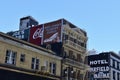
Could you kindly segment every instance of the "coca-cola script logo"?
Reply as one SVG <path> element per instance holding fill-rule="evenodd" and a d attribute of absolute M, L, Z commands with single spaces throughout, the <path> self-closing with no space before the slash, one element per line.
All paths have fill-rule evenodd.
<path fill-rule="evenodd" d="M 43 33 L 43 28 L 39 28 L 34 32 L 33 37 L 33 39 L 38 39 L 36 38 L 42 37 Z"/>

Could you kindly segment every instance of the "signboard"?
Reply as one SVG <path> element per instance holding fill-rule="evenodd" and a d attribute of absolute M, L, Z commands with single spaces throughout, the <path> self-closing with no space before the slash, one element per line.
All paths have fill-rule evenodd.
<path fill-rule="evenodd" d="M 91 68 L 90 67 L 90 71 L 94 72 L 93 77 L 96 79 L 106 79 L 110 77 L 109 70 L 110 70 L 109 65 L 108 56 L 109 58 L 108 54 L 102 54 L 102 53 L 98 55 L 90 55 L 88 58 L 88 64 L 89 64 Z"/>
<path fill-rule="evenodd" d="M 39 26 L 31 27 L 30 30 L 30 35 L 29 42 L 34 44 L 37 45 L 41 45 L 42 44 L 43 32 L 43 26 L 41 25 L 37 25 Z"/>
<path fill-rule="evenodd" d="M 46 43 L 50 43 L 61 42 L 61 28 L 62 24 L 61 20 L 58 20 L 56 21 L 44 24 L 44 37 L 43 42 Z"/>
<path fill-rule="evenodd" d="M 101 78 L 99 79 L 106 78 L 110 78 L 110 73 L 108 72 L 97 72 L 94 74 L 94 78 L 98 79 Z"/>
<path fill-rule="evenodd" d="M 26 30 L 22 30 L 13 32 L 14 33 L 10 35 L 16 38 L 21 39 L 27 41 L 28 41 L 29 37 L 28 38 L 29 34 L 29 29 L 24 29 Z"/>

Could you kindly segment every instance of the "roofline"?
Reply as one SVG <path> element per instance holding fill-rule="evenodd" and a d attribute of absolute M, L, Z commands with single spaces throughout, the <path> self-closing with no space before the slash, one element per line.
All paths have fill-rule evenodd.
<path fill-rule="evenodd" d="M 38 21 L 31 16 L 25 16 L 27 17 L 23 17 L 19 19 L 22 20 L 30 18 L 38 23 L 40 23 Z"/>
<path fill-rule="evenodd" d="M 42 24 L 47 24 L 57 21 L 61 20 L 61 24 L 63 20 L 64 23 L 64 21 L 67 22 L 72 25 L 76 27 L 74 28 L 79 28 L 81 31 L 86 33 L 86 31 L 75 25 L 67 20 L 63 18 L 59 19 L 51 21 L 44 23 Z M 62 23 L 62 25 L 63 25 L 63 24 Z"/>
<path fill-rule="evenodd" d="M 120 60 L 120 55 L 112 51 L 110 51 L 110 54 L 119 58 Z"/>
<path fill-rule="evenodd" d="M 28 42 L 15 38 L 4 33 L 0 32 L 0 36 L 4 37 L 17 42 L 27 45 L 34 48 L 38 49 L 42 51 L 44 51 L 48 53 L 52 53 L 50 54 L 53 55 L 57 57 L 59 57 L 59 59 L 63 59 L 61 57 L 54 55 L 54 52 L 53 52 L 41 47 Z"/>

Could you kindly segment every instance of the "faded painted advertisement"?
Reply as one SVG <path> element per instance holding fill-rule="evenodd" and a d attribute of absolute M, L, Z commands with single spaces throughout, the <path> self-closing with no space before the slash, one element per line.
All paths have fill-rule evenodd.
<path fill-rule="evenodd" d="M 43 26 L 41 25 L 37 25 L 39 26 L 31 27 L 30 31 L 30 35 L 29 42 L 37 45 L 41 45 L 42 44 L 43 32 Z"/>
<path fill-rule="evenodd" d="M 44 24 L 44 40 L 43 38 L 44 43 L 50 43 L 61 42 L 61 27 L 62 25 L 61 20 L 57 20 L 59 21 L 56 21 Z"/>

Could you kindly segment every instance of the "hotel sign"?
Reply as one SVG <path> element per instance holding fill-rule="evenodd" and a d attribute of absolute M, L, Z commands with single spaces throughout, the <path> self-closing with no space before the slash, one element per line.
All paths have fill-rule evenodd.
<path fill-rule="evenodd" d="M 93 77 L 97 79 L 106 79 L 110 77 L 109 70 L 110 70 L 109 66 L 108 55 L 106 55 L 108 54 L 104 55 L 100 54 L 102 55 L 93 55 L 88 57 L 88 64 L 89 64 L 91 68 L 90 67 L 90 71 L 94 72 Z"/>

